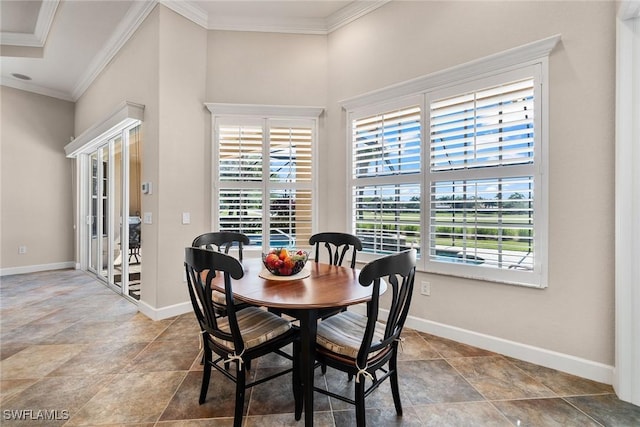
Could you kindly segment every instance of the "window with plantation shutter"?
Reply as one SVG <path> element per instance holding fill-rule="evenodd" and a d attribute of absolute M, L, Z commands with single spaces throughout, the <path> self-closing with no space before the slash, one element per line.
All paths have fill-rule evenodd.
<path fill-rule="evenodd" d="M 486 73 L 474 80 L 462 71 L 460 82 L 450 81 L 443 85 L 440 73 L 433 81 L 439 83 L 414 94 L 383 100 L 379 94 L 370 95 L 379 103 L 366 103 L 367 96 L 357 101 L 359 107 L 349 109 L 351 230 L 361 238 L 364 247 L 363 260 L 411 248 L 418 249 L 418 267 L 426 272 L 536 287 L 546 287 L 545 267 L 547 256 L 547 179 L 543 173 L 545 136 L 542 120 L 545 93 L 541 77 L 546 70 L 541 63 L 535 62 L 500 72 Z M 417 87 L 416 81 L 410 81 L 406 87 Z M 406 91 L 400 84 L 393 90 Z"/>
<path fill-rule="evenodd" d="M 415 104 L 379 113 L 352 119 L 352 179 L 353 229 L 363 242 L 363 251 L 375 254 L 388 254 L 412 247 L 420 250 L 421 244 L 420 221 L 421 173 L 421 108 Z"/>
<path fill-rule="evenodd" d="M 271 247 L 291 247 L 307 245 L 313 229 L 313 179 L 314 167 L 313 150 L 316 132 L 316 120 L 304 118 L 273 118 L 238 116 L 215 116 L 213 152 L 214 161 L 213 228 L 222 231 L 235 231 L 247 234 L 256 248 L 265 250 Z"/>
<path fill-rule="evenodd" d="M 541 183 L 537 177 L 536 150 L 536 98 L 534 74 L 513 80 L 504 77 L 495 85 L 496 79 L 479 80 L 470 85 L 456 86 L 427 95 L 429 134 L 429 157 L 427 177 L 429 200 L 427 269 L 450 274 L 467 269 L 470 275 L 482 275 L 476 271 L 491 270 L 494 278 L 506 281 L 528 283 L 528 279 L 536 280 L 535 270 L 537 253 L 535 238 L 537 186 Z"/>

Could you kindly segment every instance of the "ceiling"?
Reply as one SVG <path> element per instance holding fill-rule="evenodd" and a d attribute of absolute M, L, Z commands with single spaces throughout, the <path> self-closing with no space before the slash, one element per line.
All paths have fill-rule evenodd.
<path fill-rule="evenodd" d="M 279 32 L 313 34 L 327 34 L 391 0 L 361 0 L 351 1 L 315 0 L 237 0 L 233 1 L 215 0 L 30 0 L 0 0 L 0 84 L 71 101 L 76 101 L 118 51 L 157 3 L 161 3 L 206 29 Z"/>

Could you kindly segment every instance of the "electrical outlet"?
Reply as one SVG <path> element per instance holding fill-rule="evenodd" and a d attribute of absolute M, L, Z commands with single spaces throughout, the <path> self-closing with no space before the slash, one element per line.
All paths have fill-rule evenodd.
<path fill-rule="evenodd" d="M 426 296 L 430 296 L 430 292 L 431 288 L 430 282 L 422 281 L 421 284 L 421 294 Z"/>
<path fill-rule="evenodd" d="M 18 253 L 21 254 L 26 254 L 27 252 L 27 247 L 23 245 L 22 245 L 18 247 Z"/>

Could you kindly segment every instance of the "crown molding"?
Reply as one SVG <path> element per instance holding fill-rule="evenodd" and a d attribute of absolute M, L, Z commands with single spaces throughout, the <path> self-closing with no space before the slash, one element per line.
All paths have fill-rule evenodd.
<path fill-rule="evenodd" d="M 344 26 L 369 13 L 379 8 L 393 0 L 374 0 L 370 1 L 354 1 L 326 18 L 326 34 L 330 33 Z"/>
<path fill-rule="evenodd" d="M 178 0 L 159 0 L 160 3 L 177 13 L 206 29 L 208 28 L 208 13 L 190 1 Z"/>
<path fill-rule="evenodd" d="M 269 32 L 326 35 L 335 30 L 382 6 L 392 0 L 358 0 L 353 2 L 326 18 L 310 19 L 278 19 L 227 17 L 213 17 L 189 0 L 151 0 L 149 1 L 135 1 L 125 17 L 116 28 L 102 50 L 98 52 L 70 94 L 41 87 L 31 83 L 2 79 L 1 84 L 7 86 L 69 101 L 77 101 L 134 33 L 155 6 L 160 3 L 207 30 L 223 30 Z M 2 45 L 12 45 L 30 47 L 43 47 L 60 0 L 49 0 L 44 2 L 39 14 L 36 33 L 13 38 L 11 33 L 1 33 Z"/>
<path fill-rule="evenodd" d="M 209 16 L 208 29 L 213 30 L 241 31 L 254 32 L 287 33 L 303 34 L 326 35 L 327 32 L 325 19 L 314 19 L 310 18 L 290 20 L 292 19 L 279 19 L 263 17 L 258 18 L 218 16 Z"/>
<path fill-rule="evenodd" d="M 154 1 L 135 1 L 124 18 L 116 28 L 102 50 L 96 55 L 79 81 L 72 91 L 71 95 L 74 101 L 80 97 L 114 57 L 134 33 L 158 2 Z"/>
<path fill-rule="evenodd" d="M 325 18 L 300 18 L 282 19 L 262 17 L 254 18 L 231 16 L 207 16 L 206 26 L 201 23 L 203 19 L 202 14 L 208 15 L 195 6 L 191 5 L 193 9 L 201 12 L 184 13 L 174 9 L 179 13 L 198 24 L 210 30 L 288 33 L 322 35 L 326 35 L 388 3 L 393 0 L 356 0 Z M 169 2 L 161 1 L 173 9 L 173 0 Z M 181 1 L 179 5 L 184 6 L 188 5 L 190 1 Z"/>
<path fill-rule="evenodd" d="M 25 33 L 3 32 L 0 35 L 1 43 L 4 45 L 42 48 L 45 44 L 60 0 L 49 0 L 42 2 L 38 15 L 35 28 L 33 33 Z"/>

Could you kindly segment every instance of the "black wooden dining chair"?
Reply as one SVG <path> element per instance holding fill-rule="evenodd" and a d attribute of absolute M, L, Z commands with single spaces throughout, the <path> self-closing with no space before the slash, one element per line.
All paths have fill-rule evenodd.
<path fill-rule="evenodd" d="M 362 286 L 369 286 L 373 284 L 372 299 L 368 302 L 366 316 L 346 310 L 318 323 L 317 336 L 316 357 L 319 363 L 348 373 L 350 378 L 355 375 L 355 399 L 323 389 L 313 388 L 316 391 L 355 405 L 357 427 L 366 426 L 365 413 L 365 398 L 385 380 L 390 379 L 393 399 L 397 414 L 402 416 L 402 409 L 399 391 L 397 365 L 398 343 L 410 306 L 415 276 L 416 250 L 411 249 L 397 254 L 387 256 L 368 263 L 360 272 L 359 281 Z M 385 280 L 392 299 L 386 323 L 379 321 L 379 297 L 381 280 Z M 368 380 L 372 383 L 367 387 Z"/>
<path fill-rule="evenodd" d="M 236 258 L 241 262 L 243 261 L 243 247 L 250 245 L 250 240 L 245 234 L 234 232 L 229 232 L 223 231 L 221 232 L 210 232 L 199 235 L 193 241 L 191 246 L 194 247 L 218 251 L 227 254 L 236 254 Z M 214 291 L 212 295 L 213 296 L 214 308 L 217 315 L 226 316 L 226 304 L 223 292 Z M 251 305 L 244 303 L 236 303 L 236 310 L 248 307 Z M 232 247 L 235 251 L 230 251 Z"/>
<path fill-rule="evenodd" d="M 329 265 L 341 266 L 346 255 L 351 249 L 351 256 L 350 267 L 355 268 L 357 252 L 362 250 L 362 244 L 360 239 L 356 236 L 351 234 L 339 232 L 321 232 L 311 236 L 309 240 L 309 244 L 314 246 L 315 254 L 314 261 L 318 263 L 321 259 L 320 253 L 321 253 L 320 247 L 323 246 L 327 249 Z M 340 309 L 326 310 L 321 314 L 321 318 L 326 318 L 335 314 L 347 310 L 341 307 Z M 326 367 L 323 365 L 323 372 L 326 372 Z"/>
<path fill-rule="evenodd" d="M 357 236 L 346 233 L 336 232 L 323 232 L 312 235 L 309 240 L 309 244 L 315 246 L 315 261 L 320 262 L 320 245 L 324 246 L 328 252 L 328 259 L 330 264 L 341 266 L 343 262 L 346 253 L 350 250 L 352 251 L 350 266 L 351 268 L 355 267 L 357 252 L 362 250 L 362 245 L 361 241 Z"/>
<path fill-rule="evenodd" d="M 225 254 L 205 249 L 189 247 L 185 249 L 185 266 L 190 297 L 196 317 L 200 325 L 204 347 L 204 368 L 199 403 L 203 404 L 206 399 L 212 368 L 216 369 L 236 384 L 234 427 L 241 427 L 246 389 L 291 372 L 296 415 L 302 412 L 302 393 L 298 366 L 300 355 L 299 331 L 289 321 L 258 307 L 248 307 L 237 311 L 234 303 L 232 285 L 233 281 L 242 278 L 244 274 L 243 267 L 237 259 Z M 252 382 L 247 382 L 247 373 L 253 359 L 271 353 L 275 353 L 292 361 L 292 366 Z M 227 315 L 223 317 L 217 315 L 213 306 L 211 281 L 219 274 L 223 274 L 227 311 Z M 289 355 L 281 349 L 293 342 L 293 354 Z M 224 365 L 235 364 L 235 372 L 230 372 Z"/>
<path fill-rule="evenodd" d="M 209 249 L 214 249 L 229 255 L 231 247 L 237 248 L 237 258 L 241 263 L 243 260 L 243 247 L 250 245 L 250 239 L 245 234 L 236 232 L 218 231 L 220 232 L 207 232 L 196 237 L 193 241 L 191 246 Z"/>

